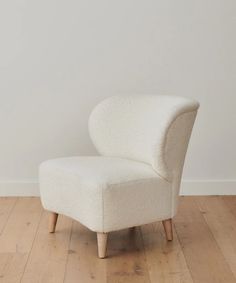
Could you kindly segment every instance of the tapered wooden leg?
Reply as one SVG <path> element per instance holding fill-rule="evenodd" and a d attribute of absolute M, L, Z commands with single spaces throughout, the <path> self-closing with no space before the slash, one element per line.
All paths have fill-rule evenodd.
<path fill-rule="evenodd" d="M 164 220 L 162 221 L 164 228 L 166 236 L 166 238 L 168 241 L 172 241 L 173 239 L 172 223 L 172 219 L 166 219 L 168 220 Z"/>
<path fill-rule="evenodd" d="M 53 212 L 50 212 L 49 217 L 49 231 L 50 233 L 54 233 L 55 231 L 57 221 L 58 217 L 58 214 Z"/>
<path fill-rule="evenodd" d="M 107 243 L 108 233 L 97 233 L 97 237 L 98 251 L 98 257 L 101 258 L 105 258 L 106 256 L 106 249 Z"/>

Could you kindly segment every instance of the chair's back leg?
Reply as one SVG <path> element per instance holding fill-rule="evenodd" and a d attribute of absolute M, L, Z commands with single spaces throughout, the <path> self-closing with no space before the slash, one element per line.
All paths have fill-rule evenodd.
<path fill-rule="evenodd" d="M 172 223 L 172 219 L 166 219 L 168 220 L 164 220 L 162 221 L 164 228 L 166 236 L 166 238 L 168 241 L 172 241 L 173 239 Z"/>
<path fill-rule="evenodd" d="M 49 217 L 49 231 L 50 233 L 54 233 L 55 231 L 57 221 L 58 217 L 58 214 L 53 212 L 50 212 Z"/>
<path fill-rule="evenodd" d="M 107 243 L 108 233 L 97 233 L 97 238 L 98 250 L 98 254 L 99 258 L 105 258 L 106 256 L 106 251 Z"/>

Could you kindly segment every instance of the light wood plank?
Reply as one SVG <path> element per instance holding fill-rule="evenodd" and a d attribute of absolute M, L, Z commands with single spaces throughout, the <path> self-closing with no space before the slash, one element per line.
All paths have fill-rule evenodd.
<path fill-rule="evenodd" d="M 236 282 L 232 272 L 229 267 L 210 230 L 196 204 L 194 199 L 195 197 L 183 197 L 180 203 L 179 212 L 176 217 L 174 223 L 180 243 L 194 282 L 199 283 L 205 282 L 210 283 L 226 283 L 234 283 Z"/>
<path fill-rule="evenodd" d="M 19 253 L 28 253 L 31 249 L 32 243 L 34 239 L 39 220 L 42 212 L 42 207 L 39 198 L 19 198 L 17 201 L 15 206 L 0 237 L 0 253 L 18 252 Z"/>
<path fill-rule="evenodd" d="M 44 211 L 42 218 L 42 207 L 38 198 L 20 198 L 17 202 L 15 198 L 0 198 L 0 227 L 3 231 L 0 235 L 0 282 L 7 283 L 30 282 L 62 283 L 64 278 L 66 283 L 81 282 L 85 283 L 90 282 L 112 283 L 127 282 L 167 283 L 218 282 L 236 283 L 235 274 L 236 250 L 234 241 L 236 237 L 236 197 L 184 197 L 181 201 L 178 215 L 174 220 L 174 242 L 166 242 L 164 230 L 160 223 L 141 226 L 143 227 L 109 233 L 107 259 L 97 259 L 97 248 L 96 233 L 90 231 L 77 222 L 73 222 L 73 232 L 70 239 L 70 232 L 72 224 L 72 220 L 64 216 L 60 216 L 55 234 L 48 234 L 47 215 Z"/>
<path fill-rule="evenodd" d="M 62 283 L 64 276 L 67 259 L 68 252 L 72 225 L 72 220 L 62 215 L 58 219 L 57 228 L 56 233 L 52 234 L 48 232 L 48 213 L 44 211 L 40 224 L 28 261 L 25 270 L 23 277 L 21 281 L 23 283 L 41 282 L 44 283 L 52 282 L 57 283 Z"/>
<path fill-rule="evenodd" d="M 191 277 L 190 272 L 188 268 L 180 245 L 174 229 L 173 230 L 173 241 L 169 243 L 166 239 L 165 233 L 163 228 L 160 222 L 142 226 L 142 233 L 147 261 L 148 268 L 151 281 L 153 283 L 159 282 L 164 283 L 192 283 L 193 281 Z"/>
<path fill-rule="evenodd" d="M 79 282 L 84 283 L 97 282 L 106 283 L 106 269 L 107 259 L 99 259 L 97 255 L 97 242 L 96 233 L 89 230 L 74 220 L 73 224 L 71 240 L 69 250 L 68 260 L 66 268 L 65 278 L 64 283 L 75 283 Z"/>
<path fill-rule="evenodd" d="M 2 282 L 19 282 L 24 270 L 25 265 L 27 261 L 28 255 L 31 249 L 34 238 L 36 233 L 42 210 L 41 204 L 38 198 L 19 198 L 17 201 L 11 214 L 0 237 L 0 277 L 2 280 Z"/>
<path fill-rule="evenodd" d="M 10 214 L 12 211 L 17 200 L 18 199 L 14 197 L 8 198 L 10 197 L 4 197 L 0 198 L 0 234 L 1 234 L 6 224 Z"/>
<path fill-rule="evenodd" d="M 196 198 L 199 208 L 212 232 L 214 237 L 233 273 L 236 279 L 236 219 L 227 207 L 222 198 L 215 196 L 209 197 L 200 197 Z"/>
<path fill-rule="evenodd" d="M 235 217 L 236 219 L 236 196 L 221 196 L 221 198 L 224 202 L 230 211 Z"/>
<path fill-rule="evenodd" d="M 142 249 L 143 249 L 142 241 L 139 228 L 114 232 L 109 234 L 107 254 L 107 258 L 101 260 L 97 256 L 97 249 L 96 234 L 90 231 L 78 223 L 74 223 L 72 236 L 71 240 L 70 251 L 68 258 L 68 262 L 66 270 L 65 282 L 71 283 L 78 282 L 78 277 L 83 283 L 96 282 L 108 282 L 112 283 L 127 282 L 148 283 L 150 282 L 145 259 L 145 255 Z"/>
<path fill-rule="evenodd" d="M 150 283 L 149 273 L 148 272 L 145 253 L 141 234 L 140 227 L 137 227 L 133 229 L 128 229 L 111 233 L 109 233 L 108 248 L 107 274 L 107 281 L 110 283 L 122 283 L 124 282 L 129 283 L 133 282 L 140 283 Z"/>
<path fill-rule="evenodd" d="M 0 253 L 0 282 L 3 283 L 16 283 L 20 282 L 20 279 L 23 273 L 25 265 L 27 261 L 28 255 L 28 253 Z"/>

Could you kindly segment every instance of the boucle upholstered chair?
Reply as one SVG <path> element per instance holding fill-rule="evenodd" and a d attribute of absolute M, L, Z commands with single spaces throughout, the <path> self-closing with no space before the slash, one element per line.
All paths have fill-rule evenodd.
<path fill-rule="evenodd" d="M 108 98 L 95 107 L 89 119 L 89 130 L 91 138 L 100 155 L 62 158 L 46 161 L 40 165 L 40 189 L 42 204 L 50 213 L 49 231 L 54 233 L 58 214 L 64 214 L 76 220 L 97 233 L 98 249 L 98 256 L 103 259 L 106 255 L 106 246 L 108 232 L 141 225 L 162 220 L 167 240 L 172 240 L 172 219 L 176 212 L 183 165 L 189 140 L 199 104 L 191 99 L 174 96 L 140 95 L 136 96 L 118 96 Z"/>

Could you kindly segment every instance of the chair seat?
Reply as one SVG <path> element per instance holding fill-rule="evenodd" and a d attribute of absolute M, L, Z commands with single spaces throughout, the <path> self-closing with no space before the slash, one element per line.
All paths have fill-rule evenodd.
<path fill-rule="evenodd" d="M 56 159 L 43 162 L 40 167 L 40 190 L 42 203 L 45 209 L 58 213 L 62 213 L 75 219 L 92 230 L 98 232 L 107 232 L 140 225 L 159 220 L 170 218 L 172 192 L 170 183 L 162 179 L 153 169 L 151 165 L 141 162 L 126 159 L 98 156 L 84 157 L 73 157 Z"/>

